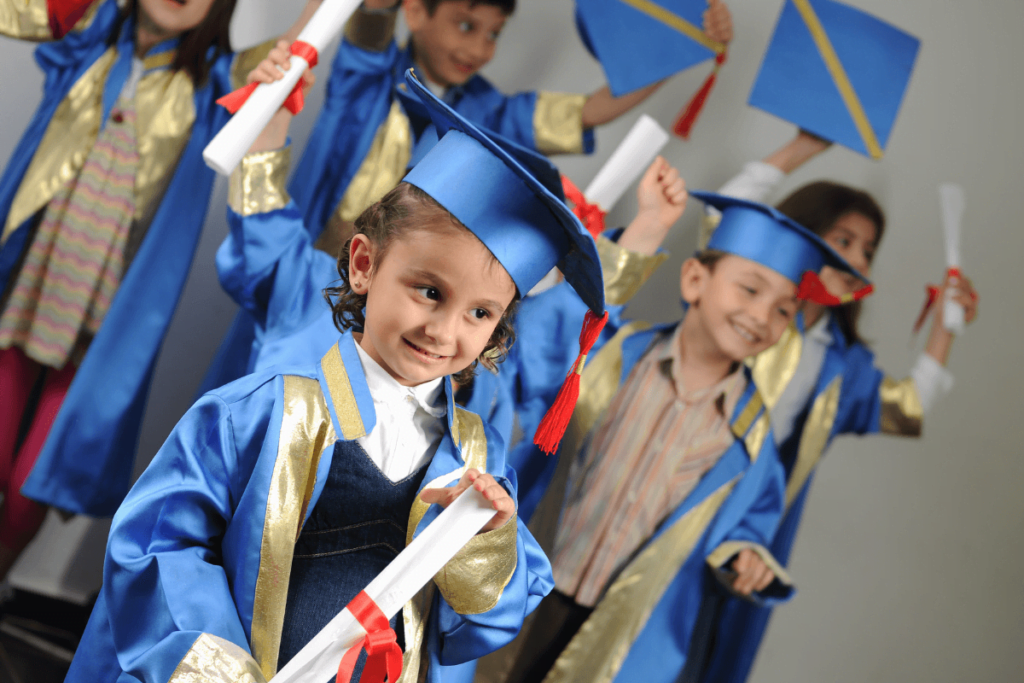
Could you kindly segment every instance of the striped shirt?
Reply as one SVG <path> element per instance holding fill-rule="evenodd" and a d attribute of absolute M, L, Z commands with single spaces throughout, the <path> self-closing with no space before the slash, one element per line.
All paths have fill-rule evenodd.
<path fill-rule="evenodd" d="M 583 606 L 594 607 L 611 581 L 656 530 L 660 523 L 685 500 L 704 474 L 713 467 L 734 440 L 728 420 L 746 385 L 745 375 L 738 369 L 711 387 L 687 393 L 673 369 L 680 366 L 679 325 L 675 334 L 659 339 L 633 369 L 577 461 L 573 463 L 563 516 L 557 531 L 553 561 L 556 588 Z"/>

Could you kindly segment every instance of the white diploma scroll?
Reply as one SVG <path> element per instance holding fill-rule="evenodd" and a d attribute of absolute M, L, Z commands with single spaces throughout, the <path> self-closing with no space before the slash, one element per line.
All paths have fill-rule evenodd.
<path fill-rule="evenodd" d="M 454 555 L 466 545 L 495 514 L 493 507 L 475 488 L 469 488 L 462 494 L 413 540 L 364 590 L 389 620 L 430 581 Z M 367 633 L 346 607 L 300 650 L 272 679 L 270 683 L 323 683 L 334 678 L 342 658 L 348 649 L 359 644 Z"/>
<path fill-rule="evenodd" d="M 583 193 L 589 203 L 595 203 L 605 211 L 610 211 L 628 188 L 640 177 L 669 140 L 669 134 L 653 119 L 644 113 L 637 121 Z"/>
<path fill-rule="evenodd" d="M 951 268 L 960 268 L 960 248 L 961 222 L 965 207 L 965 194 L 963 189 L 960 185 L 952 183 L 945 183 L 939 186 L 940 200 L 945 239 L 947 266 Z M 947 293 L 943 305 L 943 319 L 945 328 L 951 333 L 959 335 L 964 331 L 965 323 L 963 307 L 952 299 L 951 293 Z"/>
<path fill-rule="evenodd" d="M 235 169 L 258 136 L 285 101 L 308 67 L 307 61 L 293 54 L 290 61 L 290 69 L 284 72 L 284 78 L 271 84 L 262 84 L 257 87 L 243 105 L 206 147 L 203 154 L 206 164 L 219 173 L 227 176 Z M 297 39 L 310 44 L 321 54 L 341 31 L 349 18 L 359 6 L 361 0 L 323 0 L 322 4 L 313 15 Z"/>

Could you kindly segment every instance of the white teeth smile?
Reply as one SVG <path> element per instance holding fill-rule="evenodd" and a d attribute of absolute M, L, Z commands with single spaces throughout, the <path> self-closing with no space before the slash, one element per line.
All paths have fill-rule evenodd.
<path fill-rule="evenodd" d="M 757 343 L 758 338 L 747 330 L 733 322 L 732 327 L 743 339 L 752 344 Z"/>

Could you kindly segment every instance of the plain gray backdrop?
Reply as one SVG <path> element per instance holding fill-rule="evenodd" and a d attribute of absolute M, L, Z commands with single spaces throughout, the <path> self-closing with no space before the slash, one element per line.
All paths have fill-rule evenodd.
<path fill-rule="evenodd" d="M 786 181 L 784 193 L 815 178 L 830 178 L 869 189 L 884 206 L 890 223 L 873 271 L 877 292 L 867 303 L 862 327 L 882 366 L 897 378 L 906 374 L 916 354 L 909 335 L 928 283 L 940 280 L 944 267 L 937 187 L 943 181 L 961 182 L 967 193 L 962 264 L 981 294 L 980 318 L 954 347 L 949 366 L 956 377 L 956 390 L 929 415 L 923 439 L 843 438 L 831 448 L 816 478 L 791 566 L 800 591 L 792 603 L 777 610 L 754 673 L 755 683 L 794 681 L 987 681 L 1000 682 L 1024 679 L 1024 505 L 1020 489 L 1024 479 L 1018 389 L 1024 385 L 1020 354 L 1024 322 L 1020 268 L 1024 245 L 1020 219 L 1024 168 L 1019 125 L 1024 96 L 1023 3 L 1018 0 L 900 0 L 855 0 L 851 2 L 921 38 L 919 60 L 883 160 L 877 163 L 843 148 L 834 148 Z M 731 0 L 736 35 L 725 67 L 689 142 L 673 139 L 664 152 L 693 188 L 716 189 L 747 161 L 765 156 L 795 133 L 792 126 L 744 104 L 781 6 L 781 0 Z M 218 180 L 195 264 L 158 363 L 140 446 L 140 460 L 148 461 L 189 403 L 236 309 L 217 284 L 213 253 L 226 233 L 224 180 Z M 576 38 L 570 0 L 523 0 L 501 37 L 497 57 L 483 72 L 502 90 L 541 89 L 590 92 L 603 84 L 602 72 Z M 41 79 L 28 45 L 4 39 L 0 51 L 5 66 L 0 111 L 0 158 L 7 159 L 39 99 Z M 699 203 L 694 200 L 666 242 L 673 255 L 631 305 L 630 315 L 661 322 L 679 317 L 678 268 L 695 244 Z M 299 1 L 243 0 L 235 31 L 247 44 L 285 29 L 299 9 Z M 709 71 L 703 64 L 673 78 L 641 108 L 667 127 Z M 598 151 L 590 157 L 559 157 L 558 166 L 583 188 L 638 116 L 639 110 L 598 131 Z M 300 151 L 321 101 L 326 69 L 320 67 L 320 84 L 293 129 L 293 142 Z M 631 191 L 609 216 L 609 223 L 627 223 L 637 205 Z"/>

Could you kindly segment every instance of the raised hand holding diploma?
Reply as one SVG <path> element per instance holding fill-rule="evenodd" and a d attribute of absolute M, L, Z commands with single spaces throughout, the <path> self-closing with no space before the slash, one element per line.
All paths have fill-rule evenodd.
<path fill-rule="evenodd" d="M 455 488 L 426 490 L 420 494 L 425 501 L 444 498 L 451 504 L 430 524 L 343 610 L 315 636 L 271 679 L 270 683 L 324 683 L 335 676 L 346 653 L 355 652 L 351 657 L 353 665 L 360 648 L 367 644 L 367 649 L 378 648 L 382 660 L 394 655 L 384 630 L 374 630 L 373 623 L 390 620 L 410 600 L 482 529 L 510 521 L 511 513 L 501 507 L 500 496 L 490 485 L 501 487 L 488 475 L 471 476 L 468 471 Z M 363 624 L 370 624 L 374 635 L 367 639 L 368 630 Z M 388 680 L 397 680 L 398 674 L 391 669 Z M 504 499 L 512 502 L 503 488 Z M 398 656 L 398 672 L 402 668 Z M 380 641 L 388 641 L 381 648 Z M 461 495 L 454 493 L 461 488 Z"/>
<path fill-rule="evenodd" d="M 583 193 L 588 202 L 595 204 L 606 212 L 612 208 L 632 183 L 639 178 L 669 140 L 669 134 L 651 117 L 645 114 L 637 120 L 626 136 Z"/>
<path fill-rule="evenodd" d="M 951 284 L 955 284 L 960 276 L 960 246 L 961 222 L 965 207 L 965 196 L 962 186 L 952 183 L 943 183 L 939 188 L 947 261 L 947 274 L 951 280 Z M 943 322 L 946 329 L 953 334 L 959 335 L 964 331 L 965 323 L 964 308 L 953 299 L 953 292 L 948 290 L 943 302 Z"/>
<path fill-rule="evenodd" d="M 292 46 L 291 68 L 285 71 L 282 79 L 269 84 L 260 84 L 251 90 L 241 106 L 220 132 L 205 148 L 203 155 L 206 164 L 219 173 L 226 175 L 231 173 L 276 112 L 292 97 L 297 85 L 306 69 L 316 62 L 317 56 L 340 32 L 349 18 L 360 4 L 360 0 L 324 0 Z"/>

